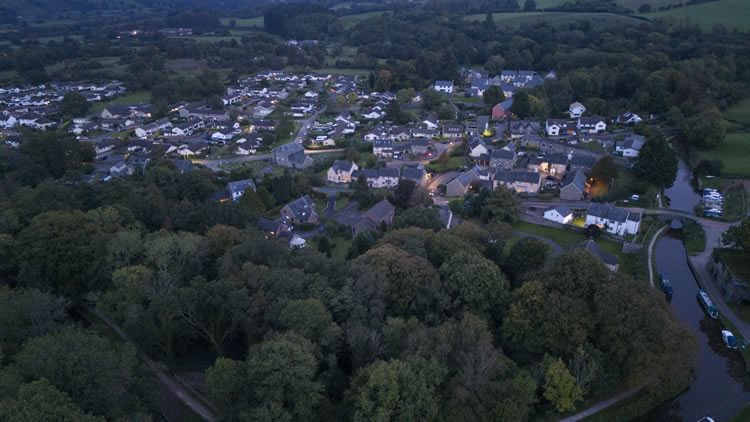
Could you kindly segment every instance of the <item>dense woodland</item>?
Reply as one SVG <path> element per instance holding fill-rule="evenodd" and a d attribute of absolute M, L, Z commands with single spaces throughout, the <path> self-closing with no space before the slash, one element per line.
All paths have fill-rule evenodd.
<path fill-rule="evenodd" d="M 525 421 L 531 416 L 573 411 L 585 401 L 604 398 L 625 386 L 646 385 L 647 404 L 655 404 L 682 391 L 693 377 L 697 351 L 694 335 L 678 321 L 660 294 L 623 273 L 614 276 L 588 252 L 569 251 L 552 258 L 545 244 L 527 238 L 505 249 L 519 205 L 508 191 L 485 192 L 471 212 L 483 222 L 443 229 L 434 210 L 422 208 L 424 192 L 401 186 L 390 198 L 399 207 L 393 226 L 385 231 L 357 237 L 345 263 L 315 250 L 289 250 L 286 243 L 266 239 L 255 227 L 261 212 L 310 191 L 311 174 L 265 177 L 254 202 L 218 203 L 206 199 L 229 182 L 253 175 L 202 170 L 181 174 L 155 151 L 146 172 L 107 183 L 77 184 L 79 174 L 88 171 L 93 152 L 73 140 L 54 134 L 30 137 L 19 152 L 0 145 L 0 420 L 149 420 L 154 401 L 149 392 L 149 373 L 138 361 L 134 348 L 104 338 L 81 322 L 80 313 L 90 308 L 119 324 L 145 352 L 172 368 L 200 355 L 205 381 L 203 391 L 225 420 L 272 420 Z M 750 70 L 748 35 L 719 29 L 705 35 L 695 26 L 671 22 L 594 24 L 585 20 L 557 27 L 546 23 L 514 29 L 486 20 L 472 24 L 445 16 L 457 3 L 448 1 L 435 8 L 397 8 L 393 14 L 367 19 L 346 30 L 337 15 L 317 8 L 301 14 L 284 7 L 266 10 L 266 19 L 283 23 L 274 34 L 321 40 L 317 47 L 302 51 L 263 31 L 231 41 L 208 42 L 166 37 L 150 32 L 138 38 L 116 39 L 117 32 L 133 26 L 81 27 L 82 41 L 70 38 L 40 44 L 22 23 L 11 37 L 15 46 L 0 57 L 0 70 L 14 70 L 27 82 L 44 83 L 64 75 L 73 80 L 116 77 L 126 80 L 130 89 L 151 89 L 154 105 L 219 94 L 235 77 L 270 68 L 315 69 L 323 66 L 326 56 L 355 48 L 355 57 L 338 59 L 336 67 L 369 69 L 371 87 L 384 90 L 423 89 L 436 79 L 459 79 L 459 66 L 481 67 L 495 73 L 502 69 L 556 70 L 558 78 L 528 92 L 528 118 L 556 117 L 574 101 L 584 101 L 591 113 L 612 117 L 623 110 L 661 114 L 678 129 L 677 139 L 695 148 L 709 148 L 721 142 L 726 126 L 718 112 L 748 93 Z M 227 79 L 212 71 L 186 75 L 166 70 L 165 61 L 186 58 L 204 60 L 211 66 L 232 69 Z M 191 21 L 197 12 L 189 11 L 141 23 L 146 30 Z M 124 70 L 114 73 L 97 69 L 98 58 L 117 55 Z M 217 30 L 219 12 L 200 12 L 208 15 L 204 31 Z M 375 200 L 365 187 L 354 190 L 357 200 Z M 659 178 L 650 170 L 636 168 L 644 178 Z M 69 63 L 63 70 L 49 71 L 50 64 Z M 661 136 L 655 148 L 670 148 Z"/>

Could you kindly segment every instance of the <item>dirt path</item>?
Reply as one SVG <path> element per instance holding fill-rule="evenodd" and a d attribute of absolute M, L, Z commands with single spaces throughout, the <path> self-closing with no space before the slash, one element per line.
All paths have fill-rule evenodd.
<path fill-rule="evenodd" d="M 204 405 L 205 399 L 196 398 L 193 392 L 189 390 L 171 376 L 163 372 L 154 361 L 149 358 L 146 354 L 142 352 L 124 331 L 106 316 L 102 315 L 92 308 L 89 311 L 108 325 L 126 342 L 136 348 L 138 355 L 144 362 L 157 376 L 162 383 L 183 403 L 194 411 L 206 421 L 213 422 L 216 420 L 212 410 Z"/>

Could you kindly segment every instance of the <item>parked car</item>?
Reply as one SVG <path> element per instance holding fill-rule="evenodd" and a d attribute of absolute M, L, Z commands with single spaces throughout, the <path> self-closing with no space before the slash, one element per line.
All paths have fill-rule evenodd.
<path fill-rule="evenodd" d="M 715 422 L 715 420 L 709 417 L 705 417 L 696 422 Z"/>
<path fill-rule="evenodd" d="M 109 156 L 103 156 L 98 159 L 101 161 L 106 161 L 108 157 Z"/>
<path fill-rule="evenodd" d="M 635 201 L 639 200 L 640 196 L 636 194 L 635 194 L 631 196 L 631 200 Z"/>
<path fill-rule="evenodd" d="M 722 339 L 727 348 L 733 349 L 737 349 L 738 347 L 736 338 L 731 331 L 727 330 L 722 330 L 721 335 L 722 333 Z"/>

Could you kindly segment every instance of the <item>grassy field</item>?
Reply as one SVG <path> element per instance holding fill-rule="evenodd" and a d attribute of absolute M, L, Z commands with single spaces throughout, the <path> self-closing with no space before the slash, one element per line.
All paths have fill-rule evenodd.
<path fill-rule="evenodd" d="M 136 91 L 136 92 L 123 96 L 117 97 L 109 101 L 95 103 L 91 108 L 90 112 L 100 112 L 109 105 L 118 104 L 142 104 L 150 102 L 151 95 L 150 91 Z"/>
<path fill-rule="evenodd" d="M 382 16 L 383 14 L 390 13 L 390 11 L 377 11 L 375 12 L 371 12 L 355 14 L 340 17 L 339 19 L 342 23 L 345 29 L 349 29 L 355 26 L 362 21 L 370 18 Z"/>
<path fill-rule="evenodd" d="M 746 31 L 750 29 L 750 2 L 746 0 L 721 0 L 717 2 L 705 3 L 656 12 L 642 15 L 650 19 L 667 17 L 680 18 L 689 18 L 692 22 L 697 23 L 701 27 L 703 31 L 711 31 L 714 25 L 720 23 L 730 30 L 736 28 L 741 31 Z"/>
<path fill-rule="evenodd" d="M 332 238 L 330 242 L 331 248 L 332 258 L 342 261 L 345 261 L 349 248 L 351 247 L 352 241 L 339 236 L 337 236 Z M 309 249 L 316 251 L 318 250 L 319 240 L 317 239 L 311 239 L 307 241 Z"/>
<path fill-rule="evenodd" d="M 564 249 L 568 248 L 583 242 L 587 239 L 586 235 L 582 232 L 576 232 L 545 226 L 524 222 L 518 222 L 513 225 L 513 229 L 519 231 L 539 235 L 547 238 L 559 244 Z M 602 239 L 597 239 L 596 244 L 608 253 L 617 255 L 619 266 L 618 272 L 625 274 L 631 274 L 636 258 L 634 255 L 629 255 L 622 253 L 622 245 L 619 243 Z"/>
<path fill-rule="evenodd" d="M 703 230 L 702 225 L 692 220 L 688 220 L 691 222 L 685 224 L 683 228 L 683 237 L 686 249 L 688 254 L 697 254 L 703 252 L 705 249 L 705 234 Z"/>
<path fill-rule="evenodd" d="M 573 23 L 581 19 L 589 19 L 594 23 L 604 23 L 614 21 L 627 22 L 636 24 L 644 22 L 641 20 L 614 14 L 604 13 L 582 13 L 560 12 L 523 12 L 519 13 L 493 13 L 493 19 L 496 25 L 517 26 L 525 24 L 535 24 L 544 21 L 554 25 L 568 24 Z M 486 14 L 475 14 L 464 17 L 466 20 L 484 22 Z"/>
<path fill-rule="evenodd" d="M 311 68 L 295 66 L 288 66 L 281 69 L 285 71 L 298 72 L 302 73 L 303 72 L 324 73 L 331 74 L 352 75 L 365 76 L 369 74 L 370 70 L 366 69 L 339 69 L 331 67 L 321 68 Z"/>
<path fill-rule="evenodd" d="M 728 120 L 733 122 L 737 122 L 744 125 L 750 125 L 750 98 L 746 98 L 728 109 L 724 113 L 724 118 Z"/>
<path fill-rule="evenodd" d="M 728 219 L 740 219 L 746 216 L 747 193 L 746 193 L 743 185 L 734 186 L 727 191 L 725 195 L 724 210 L 724 217 Z"/>
<path fill-rule="evenodd" d="M 260 17 L 250 18 L 245 19 L 239 18 L 221 18 L 220 21 L 221 25 L 228 27 L 230 26 L 230 21 L 235 20 L 235 27 L 239 28 L 242 27 L 254 27 L 263 28 L 264 24 L 264 19 L 261 15 Z"/>
<path fill-rule="evenodd" d="M 748 154 L 750 146 L 750 133 L 732 133 L 727 135 L 723 143 L 717 148 L 710 150 L 700 152 L 700 157 L 704 159 L 712 160 L 721 159 L 724 163 L 724 173 L 727 174 L 750 177 L 750 154 Z"/>

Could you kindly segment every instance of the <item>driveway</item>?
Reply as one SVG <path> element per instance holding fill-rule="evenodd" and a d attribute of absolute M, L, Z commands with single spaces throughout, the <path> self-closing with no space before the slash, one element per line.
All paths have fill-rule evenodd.
<path fill-rule="evenodd" d="M 352 201 L 336 213 L 333 218 L 337 222 L 343 225 L 352 226 L 357 223 L 360 219 L 359 205 L 357 201 Z"/>

